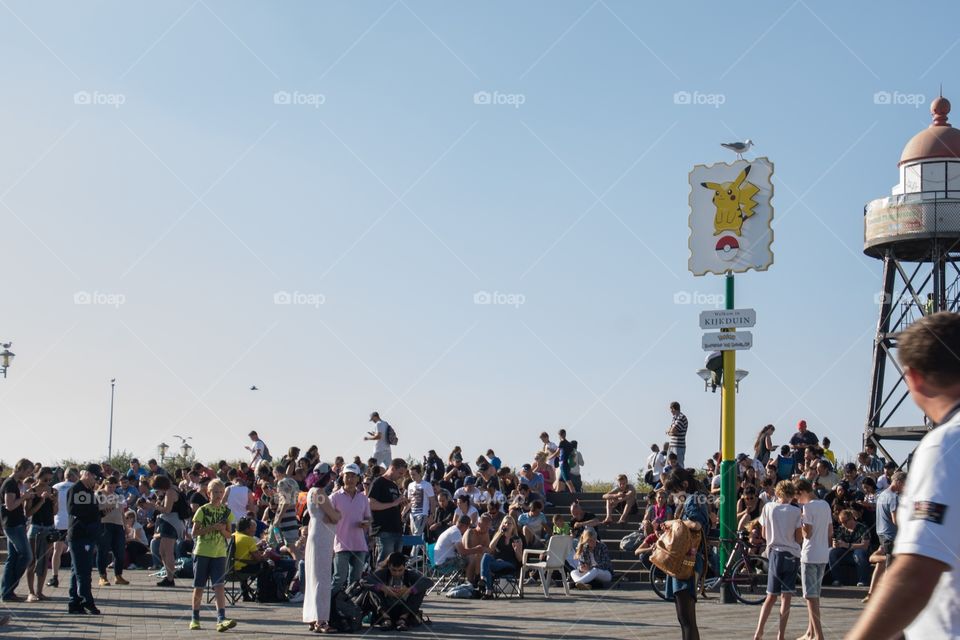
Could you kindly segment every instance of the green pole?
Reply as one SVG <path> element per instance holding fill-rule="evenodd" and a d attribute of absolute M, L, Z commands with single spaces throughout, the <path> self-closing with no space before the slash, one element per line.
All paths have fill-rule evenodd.
<path fill-rule="evenodd" d="M 735 413 L 735 405 L 736 391 L 735 387 L 736 351 L 729 350 L 723 352 L 723 374 L 721 398 L 722 410 L 721 439 L 721 456 L 720 475 L 721 473 L 719 514 L 720 520 L 720 538 L 728 540 L 733 539 L 736 531 Z M 728 272 L 725 277 L 725 309 L 730 310 L 734 309 L 734 276 L 732 272 Z M 722 542 L 720 546 L 720 566 L 722 572 L 734 547 L 728 542 Z M 721 603 L 735 603 L 728 586 L 721 591 Z M 722 329 L 731 332 L 735 329 Z"/>

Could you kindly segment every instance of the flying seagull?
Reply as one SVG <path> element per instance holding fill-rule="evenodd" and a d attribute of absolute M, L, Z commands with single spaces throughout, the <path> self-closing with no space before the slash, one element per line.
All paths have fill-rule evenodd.
<path fill-rule="evenodd" d="M 255 385 L 252 385 L 250 388 L 251 391 L 257 391 L 258 389 L 259 388 Z"/>
<path fill-rule="evenodd" d="M 721 143 L 721 146 L 736 153 L 738 159 L 742 159 L 742 154 L 747 152 L 754 144 L 751 139 L 747 139 L 743 142 Z"/>

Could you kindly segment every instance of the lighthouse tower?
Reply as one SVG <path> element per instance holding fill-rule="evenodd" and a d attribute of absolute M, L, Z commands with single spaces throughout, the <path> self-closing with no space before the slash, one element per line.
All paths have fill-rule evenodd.
<path fill-rule="evenodd" d="M 883 440 L 920 440 L 930 427 L 928 420 L 919 416 L 908 395 L 903 375 L 895 358 L 899 333 L 922 316 L 944 310 L 957 311 L 960 282 L 960 132 L 949 124 L 950 101 L 940 95 L 931 104 L 932 123 L 913 137 L 905 146 L 899 162 L 899 183 L 893 188 L 891 196 L 871 201 L 864 207 L 864 253 L 883 262 L 882 291 L 878 296 L 879 316 L 874 344 L 871 389 L 864 439 L 876 443 L 888 459 L 892 458 L 883 446 Z"/>

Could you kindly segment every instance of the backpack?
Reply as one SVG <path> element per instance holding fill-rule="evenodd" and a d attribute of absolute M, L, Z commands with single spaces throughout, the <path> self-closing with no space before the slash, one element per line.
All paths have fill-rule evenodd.
<path fill-rule="evenodd" d="M 270 603 L 287 602 L 288 599 L 283 591 L 280 581 L 277 580 L 277 570 L 269 569 L 260 572 L 257 577 L 257 602 L 264 603 Z"/>
<path fill-rule="evenodd" d="M 679 519 L 664 523 L 664 532 L 657 541 L 654 549 L 650 556 L 650 562 L 667 574 L 681 580 L 686 580 L 694 576 L 697 552 L 702 540 L 702 535 L 700 531 L 692 531 Z"/>
<path fill-rule="evenodd" d="M 185 524 L 191 522 L 193 517 L 193 513 L 183 492 L 178 491 L 178 497 L 173 506 L 172 510 Z"/>
<path fill-rule="evenodd" d="M 388 444 L 392 446 L 398 444 L 398 440 L 397 435 L 393 427 L 387 422 L 387 432 L 386 437 Z"/>
<path fill-rule="evenodd" d="M 640 546 L 644 538 L 643 532 L 639 531 L 635 531 L 624 537 L 620 542 L 620 550 L 632 553 Z"/>
<path fill-rule="evenodd" d="M 478 593 L 475 596 L 475 590 L 470 583 L 465 583 L 449 588 L 444 594 L 447 598 L 462 599 L 474 599 Z"/>
<path fill-rule="evenodd" d="M 362 627 L 363 611 L 350 597 L 342 588 L 334 592 L 331 597 L 331 602 L 329 618 L 329 624 L 340 632 L 353 633 L 360 631 Z"/>
<path fill-rule="evenodd" d="M 309 522 L 309 514 L 307 513 L 307 507 L 308 503 L 307 498 L 308 492 L 300 491 L 298 495 L 295 509 L 298 522 L 302 525 L 304 525 Z M 305 524 L 304 519 L 305 513 L 307 519 Z"/>
<path fill-rule="evenodd" d="M 261 461 L 271 463 L 273 459 L 268 447 L 264 441 L 264 448 L 261 454 Z"/>

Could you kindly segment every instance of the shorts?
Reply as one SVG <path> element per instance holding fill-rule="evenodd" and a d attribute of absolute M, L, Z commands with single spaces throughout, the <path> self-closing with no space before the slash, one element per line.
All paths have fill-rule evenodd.
<path fill-rule="evenodd" d="M 455 554 L 454 557 L 448 559 L 436 566 L 436 570 L 442 572 L 461 570 L 467 567 L 467 559 L 459 554 Z"/>
<path fill-rule="evenodd" d="M 768 595 L 792 594 L 795 590 L 799 559 L 787 551 L 769 550 L 769 564 L 767 590 Z"/>
<path fill-rule="evenodd" d="M 166 520 L 158 518 L 156 522 L 156 532 L 161 538 L 165 538 L 177 540 L 180 537 L 176 527 Z"/>
<path fill-rule="evenodd" d="M 226 571 L 226 557 L 219 557 L 195 556 L 193 568 L 194 575 L 193 582 L 194 589 L 200 589 L 204 588 L 209 580 L 212 586 L 216 587 L 224 584 Z"/>
<path fill-rule="evenodd" d="M 821 594 L 821 588 L 827 565 L 818 563 L 801 563 L 802 592 L 805 599 L 820 598 Z"/>

